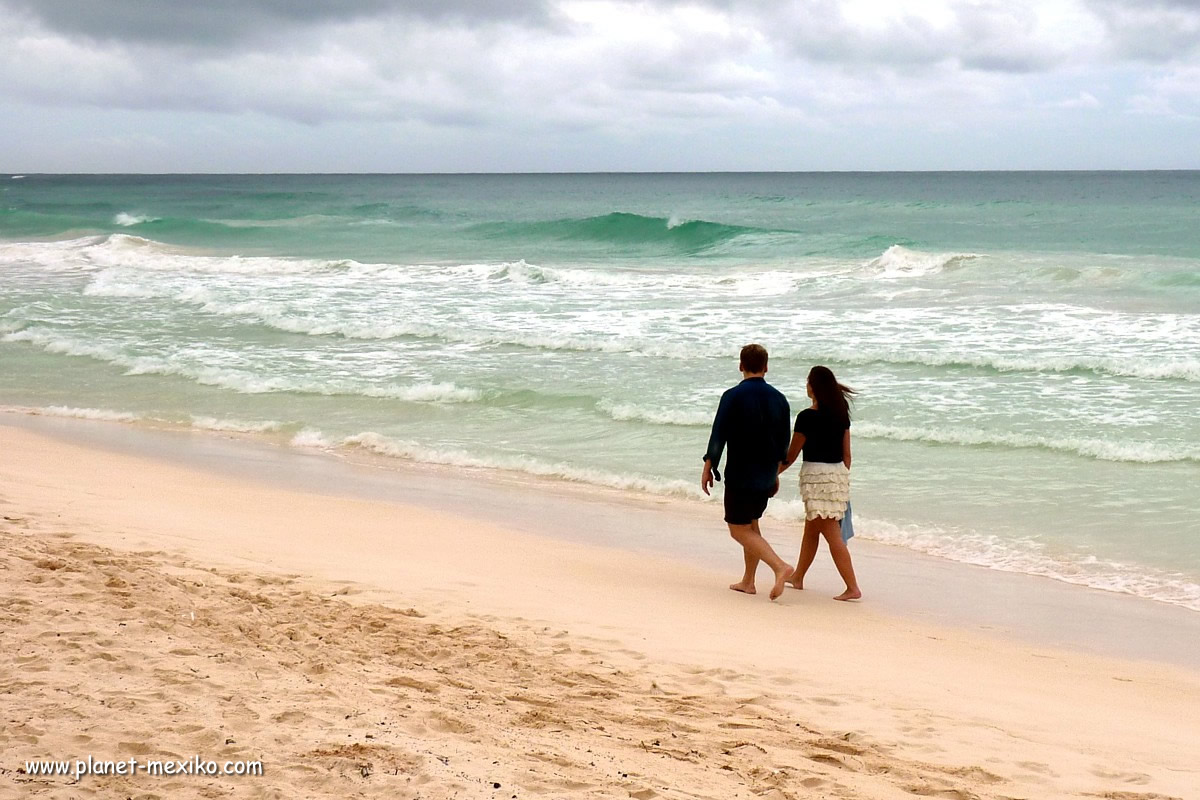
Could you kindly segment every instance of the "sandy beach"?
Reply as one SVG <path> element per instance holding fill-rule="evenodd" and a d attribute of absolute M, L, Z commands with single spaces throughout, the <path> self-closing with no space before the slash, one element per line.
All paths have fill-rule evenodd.
<path fill-rule="evenodd" d="M 642 549 L 595 544 L 577 532 L 555 537 L 528 521 L 541 502 L 533 490 L 505 483 L 444 491 L 435 505 L 348 493 L 332 483 L 317 491 L 224 455 L 224 469 L 210 469 L 48 434 L 4 420 L 0 422 L 0 616 L 0 797 L 478 797 L 1059 798 L 1193 798 L 1200 792 L 1200 667 L 1186 645 L 1136 660 L 1111 647 L 1055 646 L 1052 624 L 1036 636 L 937 619 L 901 602 L 833 603 L 821 582 L 774 603 L 725 591 L 739 558 L 730 542 L 728 571 Z M 26 773 L 26 760 L 96 759 L 261 760 L 262 776 L 37 776 Z M 557 523 L 583 529 L 627 514 L 640 525 L 681 526 L 671 510 L 563 493 L 546 501 Z M 914 559 L 883 577 L 866 558 L 861 572 L 880 598 L 935 591 L 948 579 Z M 1193 613 L 1116 597 L 1133 611 L 1112 623 L 1175 639 L 1197 631 Z M 1115 597 L 1039 581 L 1101 617 Z M 723 537 L 718 516 L 693 515 L 687 535 Z M 488 513 L 497 493 L 527 514 Z"/>

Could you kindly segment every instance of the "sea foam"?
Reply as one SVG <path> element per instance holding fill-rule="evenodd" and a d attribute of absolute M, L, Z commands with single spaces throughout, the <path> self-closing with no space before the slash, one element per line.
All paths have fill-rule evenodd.
<path fill-rule="evenodd" d="M 867 421 L 859 421 L 852 426 L 855 436 L 871 439 L 963 446 L 986 446 L 1002 448 L 1038 449 L 1054 451 L 1105 461 L 1142 463 L 1200 462 L 1200 448 L 1181 443 L 1163 442 L 1141 442 L 1100 438 L 1048 436 L 1014 432 L 994 432 L 955 426 L 949 426 L 930 429 L 889 425 Z"/>
<path fill-rule="evenodd" d="M 34 265 L 49 270 L 98 270 L 114 268 L 170 273 L 269 275 L 313 273 L 379 268 L 347 259 L 312 259 L 258 256 L 220 256 L 200 254 L 187 249 L 131 234 L 115 233 L 48 242 L 0 242 L 0 264 Z M 128 216 L 121 224 L 135 225 L 151 219 Z"/>
<path fill-rule="evenodd" d="M 1066 583 L 1136 596 L 1200 611 L 1200 585 L 1179 575 L 1148 567 L 1098 559 L 1092 556 L 1053 552 L 1046 542 L 1029 539 L 1005 539 L 992 535 L 966 531 L 948 531 L 929 526 L 903 525 L 863 517 L 855 513 L 855 532 L 866 539 L 904 548 L 953 561 L 1009 572 L 1045 577 Z"/>
<path fill-rule="evenodd" d="M 1030 372 L 1064 373 L 1081 372 L 1140 379 L 1169 379 L 1193 382 L 1200 381 L 1200 358 L 1180 356 L 1151 360 L 1106 356 L 1060 355 L 1030 353 L 1016 356 L 949 350 L 915 352 L 910 350 L 861 348 L 854 350 L 839 348 L 821 348 L 826 359 L 837 364 L 860 366 L 882 364 L 985 369 L 1003 373 Z M 791 356 L 807 355 L 815 359 L 818 354 L 811 350 L 784 347 L 784 353 Z"/>
<path fill-rule="evenodd" d="M 867 263 L 866 267 L 874 272 L 878 277 L 886 279 L 897 279 L 928 276 L 959 267 L 967 262 L 980 257 L 977 253 L 930 253 L 913 250 L 898 244 L 890 247 L 878 257 Z"/>
<path fill-rule="evenodd" d="M 40 408 L 29 409 L 30 414 L 113 422 L 133 422 L 142 419 L 140 415 L 130 412 L 119 411 L 104 409 L 61 406 L 48 406 Z"/>
<path fill-rule="evenodd" d="M 310 428 L 305 428 L 295 434 L 291 440 L 291 445 L 297 447 L 319 449 L 327 449 L 333 447 L 335 443 L 326 437 L 318 430 Z"/>
<path fill-rule="evenodd" d="M 126 212 L 120 212 L 114 216 L 113 221 L 114 224 L 125 227 L 130 227 L 146 223 L 160 221 L 161 218 L 145 215 Z"/>
<path fill-rule="evenodd" d="M 32 327 L 0 336 L 0 341 L 30 343 L 50 353 L 86 357 L 124 367 L 127 375 L 164 375 L 188 378 L 202 385 L 217 386 L 245 394 L 290 393 L 336 396 L 355 396 L 393 399 L 416 403 L 468 403 L 480 401 L 485 396 L 481 390 L 458 386 L 452 383 L 379 384 L 343 379 L 320 379 L 283 375 L 263 375 L 233 368 L 209 366 L 179 357 L 132 355 L 119 346 L 108 345 L 61 334 L 45 328 Z"/>
<path fill-rule="evenodd" d="M 714 411 L 705 411 L 669 408 L 651 408 L 629 403 L 624 403 L 605 398 L 596 403 L 597 409 L 617 421 L 632 421 L 643 422 L 659 425 L 694 427 L 706 426 L 712 423 Z"/>
<path fill-rule="evenodd" d="M 283 423 L 274 420 L 266 421 L 251 421 L 229 418 L 220 418 L 208 416 L 191 416 L 190 426 L 198 429 L 222 432 L 245 433 L 263 433 L 277 431 L 283 427 Z"/>
<path fill-rule="evenodd" d="M 554 463 L 523 455 L 504 455 L 480 456 L 461 450 L 449 448 L 435 448 L 386 436 L 373 432 L 365 432 L 342 438 L 334 443 L 318 431 L 310 439 L 326 441 L 325 447 L 359 448 L 384 456 L 437 465 L 516 472 L 546 478 L 623 490 L 630 490 L 652 494 L 685 497 L 699 497 L 701 492 L 691 483 L 679 480 L 663 479 L 634 474 L 621 474 L 562 463 Z"/>

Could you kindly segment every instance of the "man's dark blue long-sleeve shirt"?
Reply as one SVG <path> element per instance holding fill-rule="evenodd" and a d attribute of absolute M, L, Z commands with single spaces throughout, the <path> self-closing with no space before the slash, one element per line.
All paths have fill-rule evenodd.
<path fill-rule="evenodd" d="M 728 446 L 728 457 L 725 472 L 726 489 L 744 489 L 769 492 L 775 487 L 779 463 L 786 458 L 791 432 L 790 406 L 784 395 L 759 376 L 746 379 L 723 394 L 715 417 L 705 457 L 716 471 L 724 448 Z"/>

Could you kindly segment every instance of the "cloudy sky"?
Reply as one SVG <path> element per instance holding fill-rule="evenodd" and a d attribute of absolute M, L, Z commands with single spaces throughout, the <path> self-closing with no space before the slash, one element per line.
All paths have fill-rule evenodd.
<path fill-rule="evenodd" d="M 605 0 L 0 0 L 0 171 L 166 172 L 489 171 L 1200 168 L 1200 0 L 723 0 L 616 2 Z"/>

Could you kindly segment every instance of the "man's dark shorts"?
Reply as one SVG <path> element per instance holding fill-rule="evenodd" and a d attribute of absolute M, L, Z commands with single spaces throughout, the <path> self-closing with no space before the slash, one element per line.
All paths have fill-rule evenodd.
<path fill-rule="evenodd" d="M 736 525 L 748 525 L 762 516 L 766 509 L 771 493 L 750 489 L 726 489 L 724 494 L 725 521 L 729 524 Z"/>

